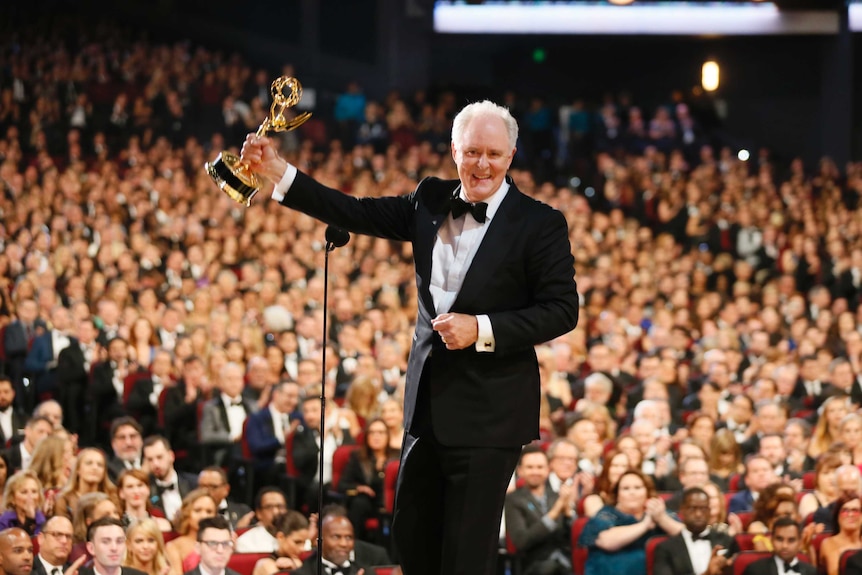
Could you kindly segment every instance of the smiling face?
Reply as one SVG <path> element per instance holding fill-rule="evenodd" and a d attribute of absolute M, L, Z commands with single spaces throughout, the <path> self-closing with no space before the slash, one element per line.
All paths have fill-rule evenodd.
<path fill-rule="evenodd" d="M 150 494 L 150 490 L 149 486 L 133 476 L 125 476 L 119 489 L 119 496 L 121 500 L 124 500 L 129 507 L 137 509 L 146 506 L 146 502 Z"/>
<path fill-rule="evenodd" d="M 451 147 L 453 158 L 457 166 L 458 173 L 465 195 L 470 202 L 478 202 L 485 201 L 499 189 L 514 156 L 515 148 L 511 145 L 505 123 L 501 118 L 484 112 L 470 119 L 458 141 L 452 141 Z"/>
<path fill-rule="evenodd" d="M 154 558 L 158 549 L 158 543 L 156 537 L 150 534 L 143 529 L 137 529 L 133 528 L 129 533 L 127 542 L 128 552 L 134 556 L 139 565 L 148 565 Z"/>

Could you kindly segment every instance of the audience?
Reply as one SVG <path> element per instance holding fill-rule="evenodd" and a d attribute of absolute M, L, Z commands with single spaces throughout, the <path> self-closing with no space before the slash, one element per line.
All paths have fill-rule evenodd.
<path fill-rule="evenodd" d="M 317 485 L 330 483 L 334 448 L 357 439 L 363 427 L 387 426 L 387 449 L 377 448 L 369 428 L 361 441 L 370 458 L 356 455 L 342 476 L 355 535 L 369 539 L 364 519 L 378 511 L 382 465 L 400 449 L 404 366 L 412 332 L 413 264 L 409 248 L 362 236 L 331 255 L 333 304 L 327 366 L 322 366 L 322 225 L 292 211 L 268 211 L 265 200 L 241 210 L 215 188 L 200 166 L 258 124 L 266 109 L 268 70 L 189 42 L 163 44 L 110 27 L 89 33 L 87 47 L 58 49 L 21 29 L 0 79 L 0 323 L 3 327 L 0 384 L 0 478 L 5 516 L 25 527 L 80 516 L 95 492 L 121 498 L 125 518 L 173 517 L 196 483 L 193 470 L 218 514 L 240 528 L 253 517 L 229 497 L 231 485 L 212 465 L 224 464 L 242 482 L 243 438 L 257 463 L 259 483 L 232 493 L 256 492 L 254 528 L 239 537 L 237 550 L 276 552 L 281 545 L 269 530 L 288 507 L 282 492 L 288 458 L 298 472 L 298 510 L 315 511 Z M 836 533 L 835 499 L 847 487 L 858 493 L 862 459 L 860 294 L 862 247 L 856 229 L 862 166 L 851 162 L 842 173 L 828 158 L 813 167 L 793 159 L 785 169 L 765 151 L 746 163 L 729 150 L 709 145 L 684 97 L 649 109 L 627 97 L 608 96 L 596 109 L 576 98 L 559 108 L 560 137 L 553 136 L 555 102 L 527 102 L 513 92 L 507 99 L 523 126 L 523 141 L 510 174 L 521 190 L 563 211 L 569 223 L 583 303 L 580 327 L 538 349 L 543 383 L 543 445 L 550 445 L 550 494 L 575 486 L 574 508 L 599 518 L 632 469 L 645 472 L 680 500 L 681 485 L 701 485 L 709 498 L 711 525 L 741 532 L 740 518 L 723 510 L 725 492 L 735 485 L 730 511 L 749 512 L 763 489 L 782 482 L 800 490 L 803 473 L 814 471 L 814 488 L 800 494 L 799 514 Z M 278 136 L 286 156 L 302 170 L 352 195 L 408 194 L 423 176 L 453 177 L 446 144 L 455 93 L 367 95 L 357 80 L 341 97 L 320 98 L 311 129 Z M 593 522 L 590 570 L 624 567 L 635 548 L 612 549 Z M 320 375 L 330 394 L 346 405 L 327 405 L 324 470 L 317 470 Z M 185 546 L 169 567 L 174 574 L 188 570 L 177 559 L 193 556 L 196 536 L 185 533 Z M 706 452 L 710 485 L 687 454 L 691 443 Z M 652 502 L 649 510 L 625 507 L 624 512 L 672 527 Z M 72 17 L 55 31 L 57 40 L 80 37 L 81 20 Z M 27 468 L 34 472 L 39 503 L 20 484 Z M 760 532 L 784 521 L 776 509 L 761 519 Z M 200 441 L 228 446 L 217 459 Z M 145 572 L 163 574 L 164 566 L 149 562 Z"/>

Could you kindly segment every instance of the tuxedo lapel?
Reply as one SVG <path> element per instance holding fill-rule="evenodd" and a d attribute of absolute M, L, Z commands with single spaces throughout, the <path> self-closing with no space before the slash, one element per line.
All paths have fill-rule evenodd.
<path fill-rule="evenodd" d="M 694 569 L 691 560 L 687 546 L 683 538 L 682 534 L 680 534 L 670 540 L 675 548 L 673 551 L 679 571 L 675 570 L 675 572 L 684 573 L 694 573 Z"/>
<path fill-rule="evenodd" d="M 497 212 L 487 225 L 489 226 L 466 274 L 460 290 L 452 306 L 452 311 L 457 311 L 462 303 L 482 299 L 484 288 L 492 274 L 500 264 L 510 253 L 510 248 L 518 239 L 513 232 L 517 228 L 512 225 L 520 217 L 517 208 L 521 195 L 516 186 L 512 183 Z"/>
<path fill-rule="evenodd" d="M 449 215 L 448 201 L 461 184 L 456 180 L 451 180 L 435 182 L 432 180 L 424 184 L 430 188 L 424 197 L 424 201 L 418 205 L 418 210 L 426 210 L 425 214 L 416 218 L 416 229 L 414 243 L 414 263 L 418 280 L 418 292 L 421 302 L 432 318 L 436 316 L 436 310 L 430 290 L 431 271 L 433 260 L 433 250 L 437 237 L 438 231 Z"/>

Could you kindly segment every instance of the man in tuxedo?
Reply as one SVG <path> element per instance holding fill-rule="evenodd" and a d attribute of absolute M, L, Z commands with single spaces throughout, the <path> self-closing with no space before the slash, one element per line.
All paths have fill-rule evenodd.
<path fill-rule="evenodd" d="M 31 347 L 25 359 L 24 368 L 25 374 L 31 379 L 31 387 L 35 386 L 36 397 L 42 394 L 48 394 L 53 396 L 56 391 L 58 359 L 61 351 L 69 346 L 71 341 L 69 337 L 68 331 L 71 326 L 71 315 L 68 309 L 59 305 L 54 307 L 51 313 L 51 329 L 34 339 Z"/>
<path fill-rule="evenodd" d="M 60 515 L 55 515 L 47 520 L 43 526 L 38 536 L 39 551 L 34 559 L 32 573 L 36 575 L 62 575 L 70 564 L 68 560 L 72 549 L 73 527 L 69 519 Z"/>
<path fill-rule="evenodd" d="M 227 465 L 231 462 L 231 458 L 238 459 L 241 455 L 239 444 L 247 417 L 257 410 L 257 405 L 251 400 L 243 396 L 244 380 L 243 367 L 236 363 L 230 362 L 222 367 L 217 384 L 218 395 L 204 405 L 200 423 L 200 442 L 211 449 L 207 459 L 210 464 Z"/>
<path fill-rule="evenodd" d="M 163 390 L 174 385 L 172 374 L 173 364 L 171 353 L 164 349 L 158 348 L 155 353 L 150 365 L 149 372 L 136 380 L 128 396 L 125 406 L 130 415 L 134 416 L 140 423 L 144 435 L 150 435 L 161 432 L 158 415 L 160 396 Z"/>
<path fill-rule="evenodd" d="M 816 355 L 812 354 L 800 358 L 799 378 L 793 391 L 792 397 L 801 400 L 802 404 L 805 409 L 815 410 L 820 407 L 824 400 L 834 392 L 831 385 L 826 380 L 826 375 L 823 371 L 821 363 Z"/>
<path fill-rule="evenodd" d="M 133 418 L 129 416 L 123 416 L 112 421 L 110 433 L 112 454 L 107 463 L 108 473 L 112 481 L 116 482 L 120 474 L 126 469 L 140 469 L 142 464 L 143 430 L 140 424 Z"/>
<path fill-rule="evenodd" d="M 87 423 L 92 431 L 92 439 L 94 443 L 105 450 L 109 448 L 109 431 L 111 423 L 115 418 L 127 415 L 123 402 L 126 377 L 135 371 L 136 367 L 134 363 L 129 360 L 127 342 L 118 337 L 111 340 L 107 346 L 107 360 L 95 364 L 92 369 L 92 379 L 87 392 L 91 408 L 90 413 L 91 421 Z"/>
<path fill-rule="evenodd" d="M 251 170 L 276 184 L 272 197 L 284 205 L 350 231 L 412 243 L 419 297 L 417 323 L 407 371 L 405 397 L 405 435 L 394 520 L 394 534 L 406 575 L 426 573 L 489 574 L 495 571 L 499 525 L 507 486 L 523 445 L 538 438 L 540 389 L 535 346 L 572 330 L 577 324 L 579 302 L 566 220 L 559 212 L 524 195 L 506 175 L 515 153 L 518 125 L 508 110 L 487 101 L 469 104 L 454 119 L 451 149 L 460 180 L 425 179 L 412 194 L 398 197 L 356 198 L 319 184 L 279 157 L 270 139 L 249 135 L 243 147 L 243 159 Z"/>
<path fill-rule="evenodd" d="M 354 544 L 353 551 L 349 557 L 350 561 L 360 566 L 374 566 L 389 565 L 393 563 L 385 547 L 358 539 L 354 538 Z M 324 520 L 330 517 L 341 517 L 348 518 L 348 511 L 343 505 L 335 504 L 329 504 L 324 507 L 320 515 Z"/>
<path fill-rule="evenodd" d="M 736 551 L 736 545 L 733 537 L 724 532 L 719 532 L 709 528 L 710 511 L 708 494 L 699 487 L 689 487 L 683 493 L 680 511 L 685 527 L 681 533 L 670 537 L 656 547 L 653 566 L 653 575 L 720 575 L 725 567 L 730 564 L 730 559 Z"/>
<path fill-rule="evenodd" d="M 250 507 L 242 503 L 235 502 L 228 499 L 231 487 L 225 472 L 221 467 L 211 466 L 202 470 L 198 476 L 198 488 L 207 490 L 217 505 L 217 513 L 227 519 L 232 529 L 246 527 L 254 515 Z"/>
<path fill-rule="evenodd" d="M 550 473 L 548 456 L 539 446 L 529 445 L 524 448 L 518 467 L 518 476 L 524 480 L 524 485 L 518 488 L 507 496 L 505 506 L 507 536 L 522 558 L 522 567 L 526 573 L 549 575 L 566 575 L 572 573 L 570 533 L 575 494 L 576 490 L 571 484 L 563 484 L 558 494 L 552 491 L 547 484 Z"/>
<path fill-rule="evenodd" d="M 126 550 L 126 541 L 125 530 L 121 521 L 112 517 L 104 517 L 93 522 L 87 529 L 87 553 L 93 558 L 90 566 L 82 568 L 78 571 L 79 575 L 146 575 L 142 571 L 122 565 Z"/>
<path fill-rule="evenodd" d="M 51 434 L 54 430 L 52 423 L 48 419 L 41 417 L 31 417 L 25 425 L 23 440 L 7 449 L 6 454 L 7 460 L 9 464 L 9 475 L 16 472 L 29 468 L 32 457 L 38 443 L 44 438 Z"/>
<path fill-rule="evenodd" d="M 324 574 L 329 575 L 357 575 L 364 570 L 365 575 L 372 575 L 376 572 L 371 565 L 359 563 L 354 557 L 355 538 L 353 525 L 346 516 L 329 514 L 322 518 L 321 528 L 323 551 L 322 563 Z M 317 575 L 317 550 L 298 569 L 291 571 L 291 575 Z"/>
<path fill-rule="evenodd" d="M 12 439 L 20 436 L 26 423 L 26 416 L 21 412 L 16 409 L 14 405 L 16 396 L 16 392 L 11 379 L 4 375 L 0 375 L 0 449 L 7 445 L 11 445 Z"/>
<path fill-rule="evenodd" d="M 91 317 L 78 321 L 75 330 L 75 336 L 67 347 L 61 351 L 58 357 L 57 380 L 57 399 L 60 403 L 66 416 L 66 426 L 69 431 L 80 435 L 89 431 L 85 423 L 88 411 L 92 417 L 92 408 L 86 405 L 86 395 L 91 379 L 91 367 L 99 361 L 100 347 L 96 340 L 99 331 Z M 87 436 L 83 440 L 89 442 L 91 437 Z"/>
<path fill-rule="evenodd" d="M 48 329 L 44 319 L 40 318 L 38 306 L 34 299 L 24 299 L 16 306 L 17 319 L 9 324 L 4 331 L 4 348 L 6 353 L 7 373 L 11 379 L 17 393 L 17 408 L 29 413 L 36 403 L 35 387 L 31 385 L 24 386 L 24 368 L 25 360 L 35 338 L 45 333 Z"/>
<path fill-rule="evenodd" d="M 164 436 L 150 436 L 145 439 L 142 450 L 144 461 L 150 471 L 151 502 L 165 513 L 166 517 L 172 520 L 182 504 L 182 499 L 197 486 L 197 479 L 194 475 L 178 472 L 174 466 L 175 456 L 170 444 Z"/>
<path fill-rule="evenodd" d="M 186 575 L 239 575 L 239 573 L 226 567 L 233 553 L 234 545 L 230 524 L 224 517 L 218 516 L 208 517 L 200 520 L 196 548 L 200 556 L 200 562 L 195 568 L 187 572 Z"/>
<path fill-rule="evenodd" d="M 772 464 L 762 455 L 752 455 L 747 458 L 745 464 L 745 481 L 746 489 L 738 492 L 731 497 L 728 506 L 728 512 L 735 513 L 752 511 L 754 503 L 761 491 L 769 485 L 780 480 L 775 474 Z"/>
<path fill-rule="evenodd" d="M 168 388 L 163 391 L 163 397 L 159 399 L 163 406 L 164 426 L 171 442 L 178 451 L 191 452 L 198 449 L 199 418 L 198 411 L 198 404 L 206 401 L 203 391 L 206 376 L 205 367 L 202 359 L 196 356 L 190 356 L 184 360 L 182 370 L 182 377 L 176 386 Z M 192 457 L 187 457 L 189 464 L 197 460 Z M 188 469 L 191 465 L 185 465 L 183 469 Z"/>
<path fill-rule="evenodd" d="M 0 531 L 0 573 L 7 575 L 31 575 L 34 561 L 33 544 L 27 532 L 17 527 L 13 527 Z"/>
<path fill-rule="evenodd" d="M 301 421 L 297 413 L 299 401 L 299 388 L 296 383 L 289 381 L 282 381 L 272 387 L 271 400 L 268 406 L 249 416 L 245 433 L 246 441 L 253 457 L 256 471 L 262 478 L 262 484 L 277 484 L 279 473 L 285 469 L 286 454 L 285 449 L 285 438 L 296 429 Z"/>
<path fill-rule="evenodd" d="M 771 539 L 774 547 L 773 556 L 753 562 L 744 569 L 743 575 L 816 575 L 817 570 L 814 566 L 799 560 L 797 556 L 802 548 L 801 526 L 792 518 L 788 517 L 781 517 L 774 521 Z"/>

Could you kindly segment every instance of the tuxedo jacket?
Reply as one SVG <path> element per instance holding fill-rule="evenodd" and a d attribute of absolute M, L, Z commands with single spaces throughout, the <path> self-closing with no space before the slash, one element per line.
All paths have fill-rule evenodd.
<path fill-rule="evenodd" d="M 226 509 L 217 508 L 217 513 L 227 519 L 233 528 L 235 528 L 238 521 L 252 510 L 248 505 L 228 500 Z"/>
<path fill-rule="evenodd" d="M 198 393 L 198 400 L 191 403 L 185 403 L 185 384 L 181 379 L 176 386 L 164 389 L 160 398 L 163 409 L 161 415 L 164 420 L 164 427 L 174 450 L 189 450 L 195 448 L 198 442 L 199 425 L 198 404 L 203 401 Z"/>
<path fill-rule="evenodd" d="M 653 575 L 702 575 L 694 572 L 687 546 L 681 533 L 670 537 L 656 546 L 653 564 Z M 707 537 L 712 548 L 720 545 L 728 550 L 728 557 L 736 554 L 737 548 L 734 538 L 727 534 L 711 530 Z"/>
<path fill-rule="evenodd" d="M 745 568 L 743 575 L 778 575 L 778 570 L 773 556 L 772 556 L 753 562 Z M 801 575 L 817 575 L 817 569 L 812 565 L 799 560 L 795 566 L 799 571 Z M 848 570 L 848 574 L 854 571 Z"/>
<path fill-rule="evenodd" d="M 177 484 L 181 497 L 184 498 L 191 491 L 197 487 L 197 477 L 192 474 L 180 471 L 177 471 Z M 150 500 L 152 504 L 164 513 L 164 508 L 161 495 L 162 495 L 163 489 L 157 485 L 155 478 L 151 474 L 150 479 L 150 487 L 151 495 Z"/>
<path fill-rule="evenodd" d="M 21 442 L 12 444 L 9 448 L 7 448 L 4 452 L 9 467 L 8 474 L 10 476 L 14 473 L 20 471 L 22 468 L 23 460 L 21 452 Z"/>
<path fill-rule="evenodd" d="M 13 443 L 13 439 L 18 440 L 23 437 L 23 430 L 26 424 L 27 418 L 23 413 L 16 409 L 13 403 L 12 410 L 12 429 L 13 435 L 10 437 L 6 437 L 1 427 L 0 430 L 0 449 Z"/>
<path fill-rule="evenodd" d="M 735 513 L 751 511 L 753 508 L 754 501 L 753 494 L 750 490 L 746 489 L 747 490 L 740 491 L 734 494 L 731 498 L 728 505 L 728 513 Z"/>
<path fill-rule="evenodd" d="M 252 455 L 256 462 L 265 463 L 271 463 L 276 454 L 284 446 L 277 440 L 275 433 L 275 426 L 270 409 L 266 407 L 248 416 L 245 434 L 245 438 Z"/>
<path fill-rule="evenodd" d="M 124 463 L 120 458 L 115 455 L 111 455 L 107 462 L 107 468 L 108 474 L 112 481 L 116 483 L 117 479 L 121 473 L 127 469 Z"/>
<path fill-rule="evenodd" d="M 136 379 L 130 391 L 126 402 L 125 407 L 131 416 L 135 417 L 142 426 L 144 430 L 143 437 L 162 432 L 158 418 L 158 401 L 155 407 L 150 401 L 150 396 L 153 392 L 154 386 L 152 375 L 148 372 L 143 372 Z M 164 382 L 165 388 L 172 384 L 169 377 L 168 381 Z"/>
<path fill-rule="evenodd" d="M 549 530 L 542 520 L 545 513 L 539 502 L 526 487 L 521 487 L 507 495 L 505 505 L 505 519 L 507 535 L 519 554 L 523 557 L 523 566 L 528 572 L 532 564 L 548 559 L 557 550 L 562 551 L 564 555 L 570 556 L 571 538 L 570 534 L 571 520 L 562 515 L 557 519 L 554 530 Z M 551 509 L 558 499 L 558 494 L 546 486 L 547 510 Z"/>
<path fill-rule="evenodd" d="M 226 444 L 231 442 L 230 435 L 230 427 L 226 408 L 220 395 L 217 395 L 204 405 L 200 423 L 200 439 L 202 444 Z M 247 418 L 256 411 L 256 405 L 251 401 L 243 396 L 241 399 Z"/>
<path fill-rule="evenodd" d="M 411 431 L 422 373 L 428 366 L 428 382 L 422 382 L 430 402 L 431 423 L 437 440 L 443 445 L 466 447 L 517 447 L 539 438 L 539 376 L 534 346 L 571 331 L 577 324 L 579 304 L 566 218 L 558 211 L 521 193 L 509 178 L 510 187 L 493 219 L 486 223 L 487 229 L 449 312 L 489 316 L 495 343 L 495 351 L 478 353 L 474 345 L 462 350 L 448 350 L 430 323 L 437 315 L 430 289 L 433 251 L 439 228 L 448 220 L 450 200 L 460 187 L 459 181 L 427 178 L 409 195 L 377 198 L 356 198 L 326 187 L 299 171 L 281 204 L 348 231 L 412 243 L 418 294 L 418 314 L 408 366 L 404 404 L 405 428 Z"/>
<path fill-rule="evenodd" d="M 41 560 L 37 554 L 33 560 L 33 564 L 31 572 L 34 575 L 52 575 L 47 572 Z M 60 566 L 59 566 L 64 574 L 66 570 L 72 563 L 68 561 Z"/>

